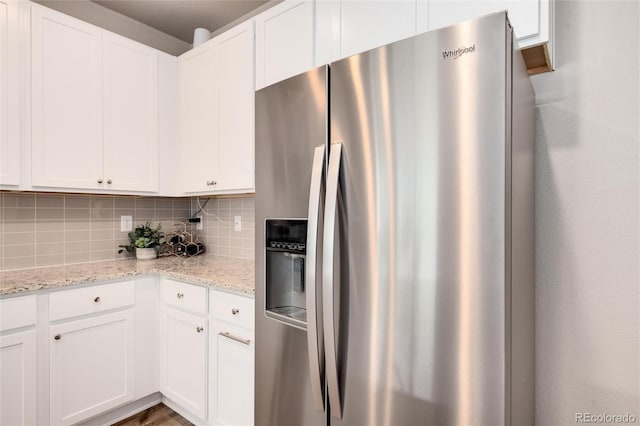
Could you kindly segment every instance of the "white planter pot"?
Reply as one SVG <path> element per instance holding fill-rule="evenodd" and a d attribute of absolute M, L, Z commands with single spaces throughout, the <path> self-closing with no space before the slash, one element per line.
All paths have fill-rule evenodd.
<path fill-rule="evenodd" d="M 136 248 L 136 258 L 139 260 L 149 260 L 157 258 L 157 250 L 154 248 Z"/>

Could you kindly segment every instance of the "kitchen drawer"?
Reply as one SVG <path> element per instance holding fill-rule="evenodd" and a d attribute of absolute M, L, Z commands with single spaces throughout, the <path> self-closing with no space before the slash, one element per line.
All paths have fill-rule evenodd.
<path fill-rule="evenodd" d="M 134 281 L 117 282 L 119 283 L 98 285 L 74 289 L 55 292 L 51 293 L 49 299 L 49 319 L 52 321 L 124 307 L 134 305 L 135 301 L 135 285 Z"/>
<path fill-rule="evenodd" d="M 161 288 L 162 301 L 167 305 L 199 314 L 207 315 L 207 288 L 166 279 L 163 278 Z"/>
<path fill-rule="evenodd" d="M 236 326 L 254 330 L 254 309 L 255 299 L 217 291 L 210 291 L 210 302 L 212 318 L 223 321 Z"/>
<path fill-rule="evenodd" d="M 37 319 L 36 296 L 33 295 L 4 299 L 0 300 L 0 331 L 4 331 L 36 324 Z"/>

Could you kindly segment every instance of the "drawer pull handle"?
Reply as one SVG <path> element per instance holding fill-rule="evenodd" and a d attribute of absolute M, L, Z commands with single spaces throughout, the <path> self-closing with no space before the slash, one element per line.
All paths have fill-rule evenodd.
<path fill-rule="evenodd" d="M 243 339 L 239 337 L 237 337 L 233 335 L 228 332 L 220 332 L 219 335 L 241 343 L 246 345 L 249 346 L 251 342 L 251 340 L 247 339 Z"/>
<path fill-rule="evenodd" d="M 95 298 L 94 301 L 96 303 L 100 302 L 101 298 L 99 296 Z"/>
<path fill-rule="evenodd" d="M 184 296 L 184 294 L 182 293 L 177 293 L 177 297 L 178 299 L 182 299 Z"/>
<path fill-rule="evenodd" d="M 55 341 L 56 340 L 60 340 L 61 338 L 61 334 L 58 334 L 54 336 Z"/>
<path fill-rule="evenodd" d="M 200 333 L 204 330 L 204 328 L 200 326 L 199 325 L 196 329 L 197 332 Z"/>
<path fill-rule="evenodd" d="M 231 312 L 233 316 L 234 315 L 236 315 L 241 311 L 237 308 L 232 308 Z"/>

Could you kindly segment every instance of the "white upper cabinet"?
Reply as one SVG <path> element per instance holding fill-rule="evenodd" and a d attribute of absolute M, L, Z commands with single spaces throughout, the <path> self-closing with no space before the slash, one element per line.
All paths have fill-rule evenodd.
<path fill-rule="evenodd" d="M 186 192 L 194 192 L 211 190 L 211 182 L 217 171 L 214 164 L 217 140 L 217 130 L 216 121 L 218 104 L 216 90 L 216 49 L 213 41 L 209 41 L 179 57 L 179 94 L 180 100 L 179 123 L 179 135 L 181 171 L 180 175 L 181 183 L 181 189 Z"/>
<path fill-rule="evenodd" d="M 442 0 L 417 0 L 417 29 L 419 33 L 455 24 L 491 13 L 507 10 L 510 22 L 513 27 L 520 49 L 535 48 L 531 53 L 524 55 L 525 62 L 530 73 L 534 73 L 548 71 L 553 69 L 554 55 L 553 47 L 554 43 L 553 31 L 554 21 L 554 0 L 462 0 L 458 1 Z M 542 58 L 542 63 L 538 63 L 538 58 Z"/>
<path fill-rule="evenodd" d="M 187 193 L 241 193 L 252 192 L 254 187 L 254 66 L 254 34 L 253 21 L 247 21 L 179 57 L 179 75 L 180 109 L 179 118 L 180 136 L 181 190 Z"/>
<path fill-rule="evenodd" d="M 316 65 L 320 65 L 415 35 L 416 31 L 416 0 L 316 0 Z"/>
<path fill-rule="evenodd" d="M 19 175 L 20 145 L 19 128 L 20 122 L 19 117 L 20 99 L 18 69 L 19 58 L 18 49 L 19 40 L 18 7 L 15 1 L 8 2 L 0 0 L 0 186 L 17 186 L 20 182 Z"/>
<path fill-rule="evenodd" d="M 101 46 L 102 30 L 91 25 L 57 12 L 33 5 L 32 10 L 32 182 L 34 186 L 98 189 L 103 187 L 98 181 L 103 179 L 102 100 L 102 52 Z"/>
<path fill-rule="evenodd" d="M 158 191 L 158 56 L 155 50 L 144 45 L 116 35 L 105 33 L 103 37 L 104 100 L 104 165 L 106 182 L 111 189 L 133 191 Z"/>
<path fill-rule="evenodd" d="M 158 51 L 148 47 L 100 29 L 94 26 L 38 5 L 32 5 L 32 183 L 33 187 L 65 188 L 75 190 L 134 192 L 158 192 Z"/>
<path fill-rule="evenodd" d="M 218 123 L 219 141 L 217 154 L 219 175 L 218 184 L 215 189 L 223 191 L 236 190 L 253 191 L 254 185 L 254 100 L 255 96 L 254 85 L 254 35 L 253 22 L 249 21 L 238 26 L 216 38 L 218 49 L 219 119 Z"/>
<path fill-rule="evenodd" d="M 312 0 L 300 1 L 294 1 L 286 0 L 256 16 L 256 90 L 308 70 L 314 67 L 314 4 Z"/>

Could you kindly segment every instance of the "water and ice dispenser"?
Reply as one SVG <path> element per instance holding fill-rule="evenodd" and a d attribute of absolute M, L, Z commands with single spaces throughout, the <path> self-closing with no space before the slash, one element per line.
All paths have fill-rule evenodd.
<path fill-rule="evenodd" d="M 295 219 L 267 219 L 265 226 L 266 235 L 265 254 L 266 268 L 265 287 L 265 312 L 267 316 L 274 319 L 299 328 L 306 328 L 305 264 L 306 246 L 307 220 Z"/>

